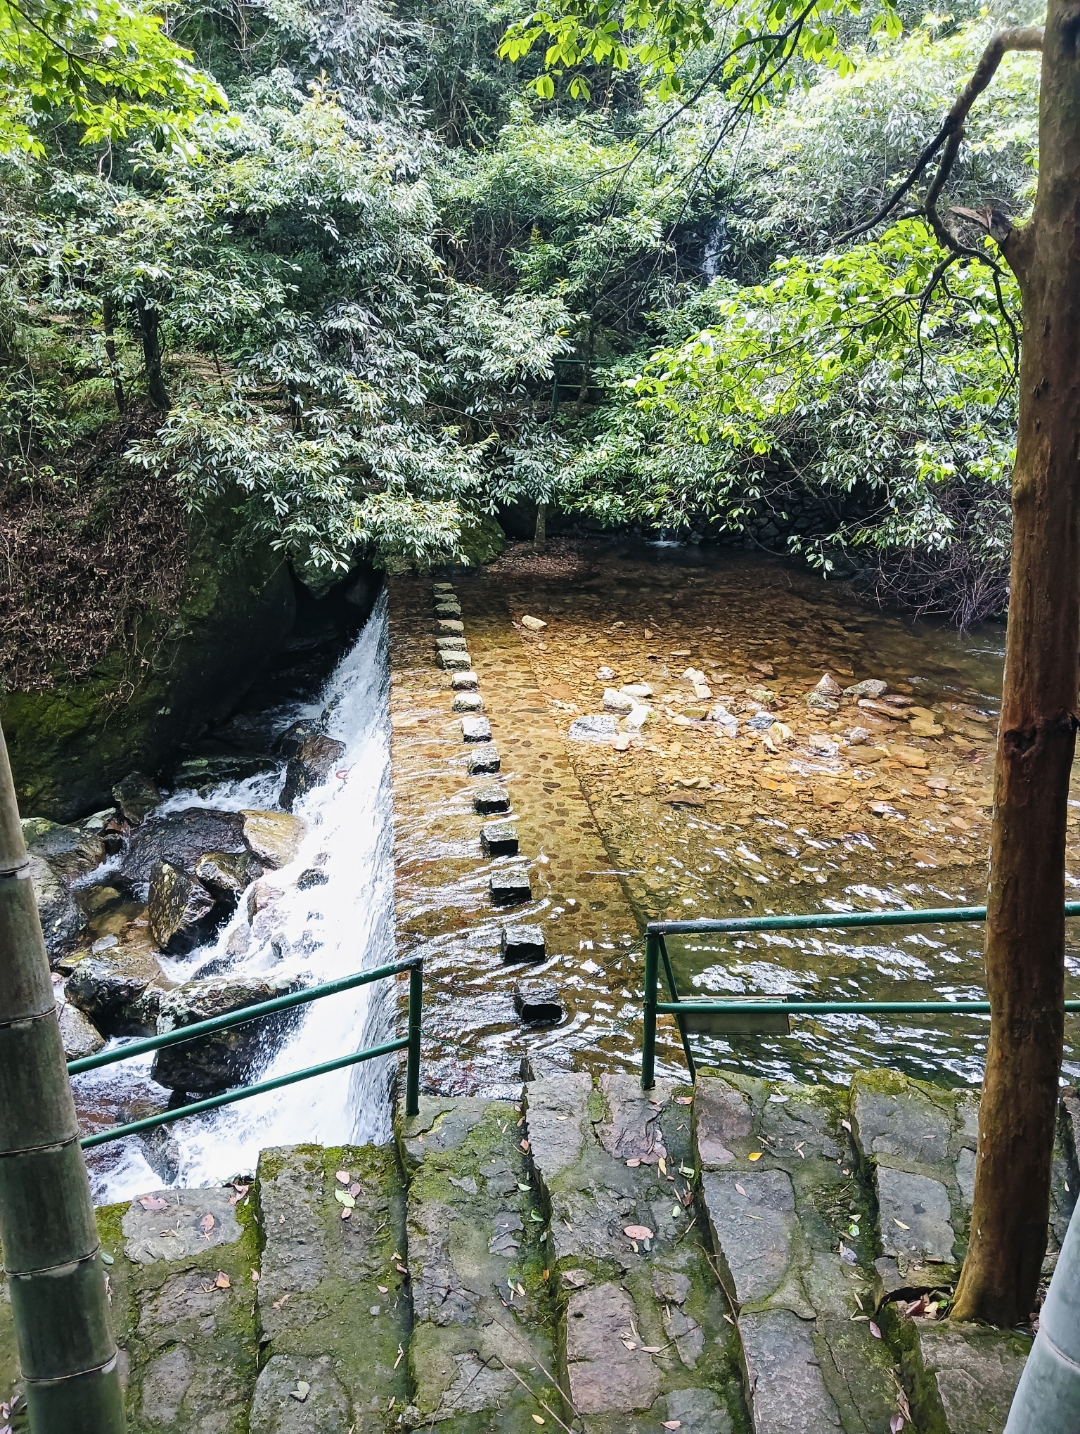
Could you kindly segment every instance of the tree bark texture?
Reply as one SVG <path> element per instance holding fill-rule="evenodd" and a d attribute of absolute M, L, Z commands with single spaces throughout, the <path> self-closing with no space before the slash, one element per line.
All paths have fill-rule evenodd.
<path fill-rule="evenodd" d="M 148 396 L 153 406 L 166 412 L 172 406 L 163 379 L 159 313 L 156 308 L 145 300 L 138 300 L 138 310 Z"/>
<path fill-rule="evenodd" d="M 1007 1326 L 1027 1319 L 1033 1309 L 1047 1237 L 1051 1167 L 1063 1038 L 1065 853 L 1067 803 L 1077 721 L 1080 638 L 1080 5 L 1050 0 L 1043 50 L 1040 114 L 1040 176 L 1033 218 L 1006 238 L 1002 249 L 1020 284 L 1024 308 L 1018 448 L 1012 483 L 1013 539 L 1004 690 L 996 754 L 985 955 L 986 977 L 992 1011 L 982 1100 L 970 1243 L 952 1315 Z"/>

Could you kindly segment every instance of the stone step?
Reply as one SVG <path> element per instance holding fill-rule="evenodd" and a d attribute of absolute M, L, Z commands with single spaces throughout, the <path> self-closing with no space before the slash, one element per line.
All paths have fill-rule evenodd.
<path fill-rule="evenodd" d="M 418 1117 L 398 1121 L 400 1149 L 409 1178 L 408 1235 L 414 1325 L 409 1357 L 414 1402 L 406 1417 L 406 1427 L 436 1427 L 448 1434 L 511 1434 L 548 1423 L 555 1428 L 562 1397 L 556 1381 L 551 1319 L 550 1255 L 541 1238 L 545 1225 L 534 1188 L 529 1181 L 518 1108 L 508 1102 L 475 1098 L 439 1099 L 423 1097 Z"/>

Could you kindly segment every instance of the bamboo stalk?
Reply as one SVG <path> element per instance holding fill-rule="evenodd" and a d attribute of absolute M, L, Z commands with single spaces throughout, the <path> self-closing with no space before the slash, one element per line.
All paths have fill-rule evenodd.
<path fill-rule="evenodd" d="M 0 729 L 0 1234 L 32 1434 L 124 1434 L 125 1420 L 103 1268 L 88 1179 L 79 1144 L 78 1122 L 66 1069 L 50 975 L 3 733 Z"/>

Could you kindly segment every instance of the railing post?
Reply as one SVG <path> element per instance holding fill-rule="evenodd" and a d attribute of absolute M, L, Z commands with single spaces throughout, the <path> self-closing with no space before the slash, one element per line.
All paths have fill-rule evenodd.
<path fill-rule="evenodd" d="M 0 1236 L 32 1434 L 124 1434 L 125 1418 L 98 1235 L 88 1179 L 79 1143 L 79 1126 L 66 1069 L 53 991 L 6 748 L 0 730 Z"/>
<path fill-rule="evenodd" d="M 655 1083 L 656 1010 L 659 954 L 659 936 L 649 931 L 646 936 L 645 959 L 644 1028 L 643 1036 L 641 1085 L 643 1090 L 651 1090 Z"/>
<path fill-rule="evenodd" d="M 406 1116 L 416 1116 L 419 1112 L 420 1069 L 421 1055 L 421 1022 L 423 983 L 423 970 L 421 962 L 411 968 L 409 985 L 408 1036 L 406 1086 Z"/>

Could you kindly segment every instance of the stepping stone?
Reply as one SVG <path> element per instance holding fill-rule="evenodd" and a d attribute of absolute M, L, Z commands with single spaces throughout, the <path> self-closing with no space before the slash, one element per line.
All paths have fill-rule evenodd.
<path fill-rule="evenodd" d="M 505 787 L 497 784 L 477 788 L 473 795 L 473 806 L 478 813 L 483 814 L 509 812 L 511 804 L 509 793 Z"/>
<path fill-rule="evenodd" d="M 904 1322 L 906 1334 L 915 1331 L 914 1348 L 906 1338 L 905 1372 L 912 1397 L 913 1427 L 951 1434 L 1001 1434 L 1032 1342 L 1028 1336 L 1012 1331 L 918 1318 Z"/>
<path fill-rule="evenodd" d="M 461 720 L 462 739 L 468 743 L 485 743 L 490 742 L 492 735 L 490 721 L 485 717 L 466 717 Z"/>
<path fill-rule="evenodd" d="M 467 652 L 461 651 L 439 651 L 437 655 L 437 665 L 443 669 L 452 671 L 467 670 L 471 668 L 471 660 Z"/>
<path fill-rule="evenodd" d="M 454 594 L 454 589 L 452 584 L 445 582 L 434 582 L 432 585 L 434 594 L 443 593 Z"/>
<path fill-rule="evenodd" d="M 435 614 L 437 619 L 456 618 L 460 618 L 462 613 L 460 604 L 455 601 L 445 601 L 436 603 L 435 608 Z"/>
<path fill-rule="evenodd" d="M 503 928 L 501 933 L 500 948 L 503 961 L 507 963 L 516 962 L 537 962 L 545 959 L 546 947 L 542 927 L 531 925 L 512 925 Z"/>
<path fill-rule="evenodd" d="M 467 645 L 464 637 L 456 636 L 442 636 L 435 639 L 437 648 L 442 651 L 465 651 Z"/>
<path fill-rule="evenodd" d="M 559 1393 L 541 1371 L 555 1372 L 556 1363 L 547 1316 L 547 1289 L 537 1277 L 547 1262 L 540 1206 L 530 1182 L 517 1110 L 507 1102 L 474 1098 L 436 1099 L 421 1097 L 419 1116 L 397 1123 L 402 1158 L 410 1177 L 408 1204 L 408 1250 L 415 1320 L 408 1360 L 412 1375 L 413 1407 L 404 1411 L 403 1428 L 452 1431 L 456 1434 L 519 1434 L 538 1428 L 534 1415 L 553 1430 L 564 1413 Z M 358 1425 L 356 1434 L 367 1434 L 399 1427 L 391 1412 L 380 1425 Z M 352 1300 L 338 1312 L 346 1325 L 352 1318 Z"/>
<path fill-rule="evenodd" d="M 452 703 L 452 711 L 462 713 L 477 713 L 482 711 L 483 705 L 482 698 L 478 692 L 461 692 L 454 696 Z"/>
<path fill-rule="evenodd" d="M 358 1431 L 375 1431 L 392 1398 L 400 1406 L 408 1403 L 407 1372 L 398 1351 L 409 1342 L 410 1306 L 408 1277 L 397 1267 L 405 1263 L 404 1195 L 392 1146 L 332 1149 L 309 1145 L 262 1151 L 257 1178 L 259 1229 L 265 1239 L 259 1284 L 255 1287 L 266 1362 L 260 1372 L 252 1408 L 251 1434 L 347 1434 L 351 1424 Z M 301 1379 L 310 1386 L 313 1413 L 288 1393 Z"/>
<path fill-rule="evenodd" d="M 435 631 L 437 636 L 452 636 L 464 634 L 464 623 L 458 618 L 437 618 L 435 624 Z"/>
<path fill-rule="evenodd" d="M 516 988 L 514 994 L 514 1008 L 524 1024 L 552 1024 L 561 1020 L 566 1013 L 560 998 L 556 984 L 550 981 L 523 983 Z"/>
<path fill-rule="evenodd" d="M 512 905 L 527 902 L 532 899 L 531 879 L 526 871 L 502 871 L 491 875 L 489 882 L 489 888 L 492 901 L 498 905 Z"/>
<path fill-rule="evenodd" d="M 493 742 L 477 746 L 469 755 L 468 766 L 469 773 L 475 775 L 483 775 L 497 773 L 500 769 L 500 759 L 497 747 Z"/>
<path fill-rule="evenodd" d="M 488 856 L 516 856 L 520 847 L 516 828 L 510 822 L 490 822 L 483 826 L 480 833 L 483 850 Z"/>
<path fill-rule="evenodd" d="M 465 691 L 475 690 L 478 686 L 478 678 L 476 672 L 468 669 L 467 671 L 455 672 L 452 679 L 452 690 Z"/>

